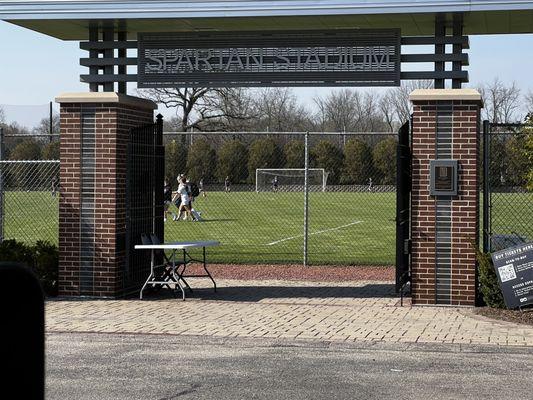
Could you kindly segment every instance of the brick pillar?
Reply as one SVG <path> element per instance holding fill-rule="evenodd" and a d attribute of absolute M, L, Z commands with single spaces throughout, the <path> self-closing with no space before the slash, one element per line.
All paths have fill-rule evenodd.
<path fill-rule="evenodd" d="M 60 105 L 61 136 L 60 151 L 61 165 L 60 170 L 59 249 L 60 254 L 59 277 L 59 294 L 66 296 L 83 296 L 114 297 L 122 295 L 122 275 L 125 259 L 126 212 L 125 208 L 126 174 L 126 154 L 129 131 L 134 127 L 153 123 L 153 111 L 157 106 L 151 101 L 114 93 L 75 93 L 60 95 L 56 100 Z"/>
<path fill-rule="evenodd" d="M 478 190 L 479 174 L 478 164 L 479 150 L 481 96 L 475 89 L 435 89 L 431 90 L 416 90 L 409 96 L 413 104 L 412 143 L 412 254 L 412 290 L 413 304 L 434 304 L 475 306 L 476 288 L 476 263 L 474 247 L 478 245 L 479 222 L 479 194 Z M 458 160 L 458 191 L 456 196 L 435 197 L 430 195 L 430 160 L 453 159 Z"/>

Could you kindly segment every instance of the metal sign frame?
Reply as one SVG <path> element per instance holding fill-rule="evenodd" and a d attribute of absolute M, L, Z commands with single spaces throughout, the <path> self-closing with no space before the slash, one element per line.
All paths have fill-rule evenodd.
<path fill-rule="evenodd" d="M 138 37 L 138 88 L 191 87 L 213 87 L 310 86 L 400 86 L 401 38 L 400 29 L 377 29 L 373 30 L 303 31 L 177 33 L 140 33 Z"/>
<path fill-rule="evenodd" d="M 533 304 L 533 241 L 508 248 L 500 251 L 494 252 L 491 255 L 498 280 L 504 299 L 506 306 L 511 309 L 525 307 Z"/>

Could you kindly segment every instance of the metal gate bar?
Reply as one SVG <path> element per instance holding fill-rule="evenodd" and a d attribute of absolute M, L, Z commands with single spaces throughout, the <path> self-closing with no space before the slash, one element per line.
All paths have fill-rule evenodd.
<path fill-rule="evenodd" d="M 164 173 L 164 147 L 162 143 L 162 133 L 163 121 L 162 116 L 158 115 L 156 123 L 135 128 L 130 131 L 130 137 L 127 149 L 126 215 L 126 259 L 124 275 L 124 291 L 127 292 L 138 289 L 142 284 L 148 273 L 150 262 L 150 253 L 135 251 L 134 246 L 141 243 L 141 234 L 156 234 L 163 242 L 163 201 L 162 196 Z"/>

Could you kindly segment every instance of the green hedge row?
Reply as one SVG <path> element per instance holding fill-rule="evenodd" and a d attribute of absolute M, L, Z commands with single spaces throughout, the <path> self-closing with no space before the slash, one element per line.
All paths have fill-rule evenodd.
<path fill-rule="evenodd" d="M 58 248 L 46 241 L 39 241 L 33 245 L 29 245 L 13 240 L 4 240 L 0 245 L 0 260 L 7 262 L 15 262 L 22 263 L 29 267 L 35 274 L 38 278 L 45 293 L 49 296 L 57 296 L 57 291 L 58 271 L 59 257 Z"/>
<path fill-rule="evenodd" d="M 204 138 L 198 138 L 190 145 L 174 140 L 166 144 L 165 157 L 165 174 L 171 183 L 181 173 L 185 173 L 195 182 L 203 178 L 205 183 L 222 182 L 228 175 L 232 183 L 255 183 L 256 168 L 303 168 L 305 149 L 303 140 L 291 140 L 285 143 L 269 138 L 260 138 L 247 143 L 238 139 L 233 139 L 216 144 Z M 348 139 L 343 146 L 328 140 L 321 140 L 311 146 L 309 153 L 310 168 L 324 168 L 328 174 L 328 184 L 367 184 L 370 177 L 375 184 L 395 185 L 396 167 L 396 153 L 397 141 L 392 137 L 386 137 L 373 145 L 357 138 Z"/>
<path fill-rule="evenodd" d="M 499 285 L 497 276 L 492 261 L 490 254 L 481 252 L 477 251 L 478 270 L 479 288 L 484 302 L 487 306 L 495 308 L 506 308 L 504 299 Z"/>

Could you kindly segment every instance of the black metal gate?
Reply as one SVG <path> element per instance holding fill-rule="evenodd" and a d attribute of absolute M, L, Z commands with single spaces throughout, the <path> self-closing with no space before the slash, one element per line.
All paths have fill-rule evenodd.
<path fill-rule="evenodd" d="M 134 246 L 141 243 L 141 235 L 155 233 L 163 243 L 164 239 L 163 210 L 164 150 L 162 137 L 163 131 L 163 121 L 162 116 L 158 114 L 156 123 L 131 129 L 127 152 L 126 212 L 126 260 L 124 274 L 124 293 L 138 290 L 148 275 L 150 266 L 150 252 L 135 251 Z"/>
<path fill-rule="evenodd" d="M 497 124 L 484 121 L 483 126 L 484 133 L 483 142 L 483 248 L 485 252 L 495 251 L 533 240 L 533 166 L 533 155 L 530 147 L 533 140 L 533 126 L 529 124 Z"/>
<path fill-rule="evenodd" d="M 407 121 L 400 129 L 398 135 L 397 160 L 397 184 L 396 207 L 396 291 L 399 292 L 410 280 L 410 251 L 411 247 L 410 232 L 411 198 L 411 142 L 410 121 Z"/>

